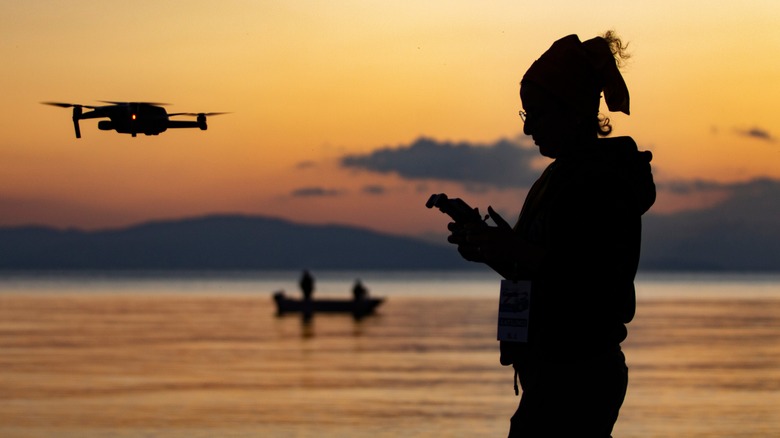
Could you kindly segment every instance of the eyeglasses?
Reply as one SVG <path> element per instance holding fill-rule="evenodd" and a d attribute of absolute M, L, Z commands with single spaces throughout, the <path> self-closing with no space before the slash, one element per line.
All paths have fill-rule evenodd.
<path fill-rule="evenodd" d="M 525 123 L 527 119 L 527 112 L 523 110 L 520 110 L 519 113 L 519 115 L 523 123 Z"/>

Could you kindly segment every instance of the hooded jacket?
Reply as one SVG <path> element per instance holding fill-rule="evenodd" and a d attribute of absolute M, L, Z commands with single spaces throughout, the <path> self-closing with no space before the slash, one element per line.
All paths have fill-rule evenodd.
<path fill-rule="evenodd" d="M 629 136 L 594 140 L 591 145 L 581 145 L 552 162 L 530 190 L 515 228 L 518 238 L 542 247 L 544 255 L 534 269 L 519 273 L 521 278 L 531 280 L 532 287 L 527 344 L 519 345 L 502 344 L 501 363 L 507 365 L 516 361 L 519 355 L 530 354 L 552 358 L 595 354 L 617 348 L 627 335 L 626 325 L 634 317 L 636 298 L 633 284 L 640 256 L 641 232 L 641 217 L 655 202 L 655 187 L 650 167 L 651 153 L 638 151 L 636 143 Z"/>

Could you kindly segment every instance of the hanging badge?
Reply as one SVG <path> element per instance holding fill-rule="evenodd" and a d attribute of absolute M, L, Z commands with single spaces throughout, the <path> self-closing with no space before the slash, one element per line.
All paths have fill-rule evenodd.
<path fill-rule="evenodd" d="M 499 308 L 498 315 L 498 325 L 497 338 L 500 341 L 519 342 L 527 342 L 528 332 L 528 325 L 530 309 L 530 303 L 531 281 L 526 281 L 501 280 Z"/>

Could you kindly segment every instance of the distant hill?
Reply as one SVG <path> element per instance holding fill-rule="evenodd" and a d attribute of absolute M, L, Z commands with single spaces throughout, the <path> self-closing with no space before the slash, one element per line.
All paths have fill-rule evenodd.
<path fill-rule="evenodd" d="M 67 270 L 71 269 L 118 270 L 282 270 L 307 268 L 321 270 L 374 270 L 487 269 L 461 259 L 454 247 L 351 227 L 331 225 L 303 225 L 273 218 L 231 215 L 223 215 L 172 221 L 151 222 L 123 229 L 99 231 L 61 230 L 43 227 L 0 227 L 0 270 Z M 665 215 L 647 214 L 644 219 L 641 270 L 740 271 L 780 271 L 780 182 L 772 180 L 754 180 L 736 188 L 734 196 L 708 209 Z"/>
<path fill-rule="evenodd" d="M 0 227 L 0 270 L 59 270 L 82 269 L 111 270 L 145 269 L 156 270 L 206 270 L 339 269 L 379 269 L 400 270 L 423 269 L 469 269 L 469 264 L 462 260 L 455 249 L 406 238 L 350 227 L 330 225 L 302 225 L 278 219 L 242 216 L 211 216 L 184 220 L 152 222 L 124 229 L 101 231 L 59 230 L 45 227 Z"/>
<path fill-rule="evenodd" d="M 735 187 L 733 195 L 721 203 L 709 208 L 667 215 L 648 214 L 644 219 L 643 246 L 641 266 L 645 269 L 662 270 L 719 271 L 771 271 L 780 272 L 780 180 L 758 179 Z"/>

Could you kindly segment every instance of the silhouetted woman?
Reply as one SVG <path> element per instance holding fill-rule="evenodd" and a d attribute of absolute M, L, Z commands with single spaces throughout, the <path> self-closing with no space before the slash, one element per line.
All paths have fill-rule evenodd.
<path fill-rule="evenodd" d="M 583 42 L 574 34 L 556 41 L 524 74 L 520 90 L 525 135 L 531 135 L 541 154 L 554 159 L 530 189 L 516 224 L 512 227 L 489 207 L 488 212 L 498 226 L 482 228 L 449 224 L 450 238 L 465 259 L 488 264 L 507 279 L 531 280 L 530 310 L 527 343 L 501 342 L 501 364 L 513 366 L 523 392 L 518 409 L 511 420 L 509 437 L 609 437 L 626 393 L 628 372 L 620 345 L 627 335 L 626 324 L 632 320 L 635 310 L 634 276 L 638 265 L 641 235 L 641 217 L 655 201 L 655 189 L 650 168 L 651 153 L 639 151 L 631 137 L 601 139 L 612 131 L 608 119 L 598 114 L 602 92 L 608 109 L 629 114 L 629 92 L 617 66 L 624 56 L 624 44 L 610 31 L 603 36 Z"/>

